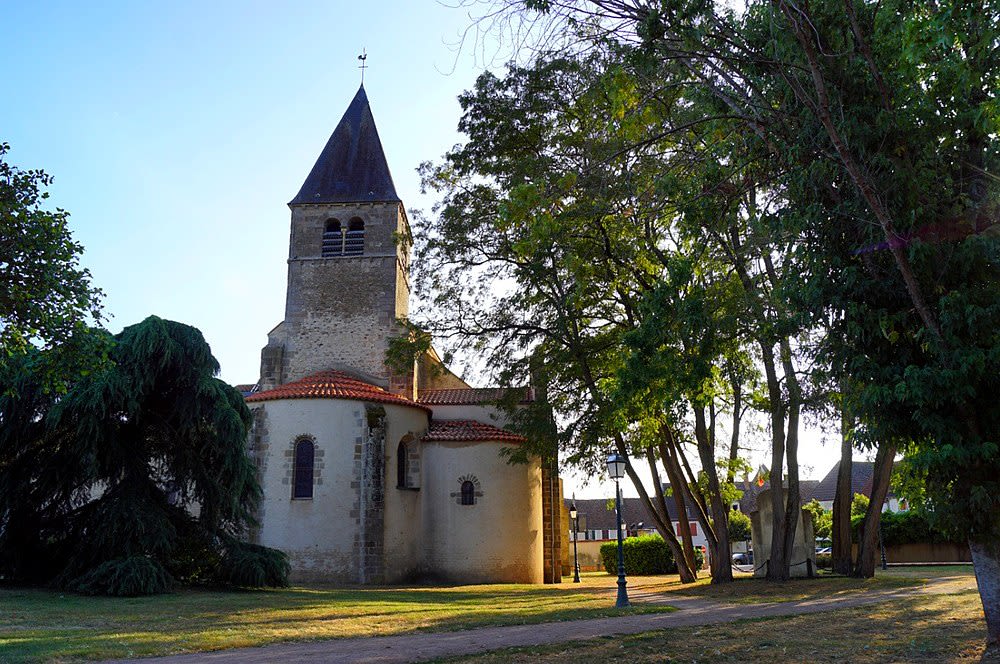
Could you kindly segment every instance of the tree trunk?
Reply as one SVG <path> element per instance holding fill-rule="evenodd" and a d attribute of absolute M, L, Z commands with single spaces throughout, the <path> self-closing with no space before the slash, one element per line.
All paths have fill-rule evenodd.
<path fill-rule="evenodd" d="M 978 587 L 986 620 L 987 634 L 987 654 L 994 655 L 1000 654 L 1000 542 L 979 542 L 969 541 Z"/>
<path fill-rule="evenodd" d="M 705 408 L 694 406 L 695 430 L 702 470 L 708 478 L 709 492 L 709 507 L 712 517 L 711 531 L 715 537 L 709 538 L 710 554 L 710 567 L 712 575 L 712 584 L 732 582 L 733 578 L 731 558 L 732 554 L 728 534 L 728 503 L 722 500 L 721 491 L 715 460 L 712 432 L 706 427 Z"/>
<path fill-rule="evenodd" d="M 832 522 L 832 568 L 835 573 L 847 575 L 851 575 L 853 565 L 851 535 L 851 507 L 853 498 L 851 482 L 852 476 L 852 464 L 851 419 L 842 401 L 841 446 L 841 456 L 838 472 L 836 493 L 833 506 Z"/>
<path fill-rule="evenodd" d="M 742 410 L 742 385 L 735 371 L 731 374 L 731 384 L 733 392 L 733 404 L 732 427 L 729 458 L 730 464 L 728 479 L 730 483 L 736 482 L 735 471 L 733 462 L 738 458 L 740 433 Z"/>
<path fill-rule="evenodd" d="M 695 580 L 694 575 L 684 558 L 682 549 L 673 531 L 670 521 L 663 518 L 656 509 L 654 504 L 650 499 L 647 491 L 631 462 L 626 444 L 620 435 L 615 436 L 616 450 L 626 461 L 626 472 L 639 495 L 641 503 L 646 506 L 656 521 L 656 527 L 667 544 L 678 565 L 678 572 L 682 583 L 689 583 Z"/>
<path fill-rule="evenodd" d="M 872 481 L 872 487 L 869 504 L 861 530 L 858 555 L 854 570 L 853 575 L 862 578 L 870 578 L 874 576 L 876 560 L 879 550 L 879 527 L 882 508 L 888 491 L 890 478 L 896 449 L 895 443 L 887 442 L 880 444 L 876 456 Z"/>
<path fill-rule="evenodd" d="M 664 494 L 657 470 L 654 448 L 647 448 L 646 453 L 651 474 L 654 479 L 654 490 L 658 505 L 663 510 L 664 521 L 672 526 L 672 522 L 667 507 L 667 499 Z M 689 528 L 686 534 L 682 527 L 681 532 L 681 542 L 684 558 L 694 577 L 692 581 L 697 578 L 697 572 Z M 684 510 L 683 495 L 678 496 L 679 488 L 673 490 L 675 505 L 683 517 L 680 521 L 681 527 L 687 522 L 686 514 Z M 682 583 L 687 582 L 682 578 Z M 668 463 L 664 462 L 665 468 Z"/>
<path fill-rule="evenodd" d="M 770 481 L 770 496 L 772 511 L 772 534 L 769 560 L 766 579 L 774 581 L 788 580 L 790 576 L 789 560 L 785 553 L 786 514 L 782 488 L 783 488 L 782 474 L 785 458 L 784 414 L 781 391 L 776 369 L 773 347 L 764 341 L 760 342 L 768 390 L 772 443 Z"/>
<path fill-rule="evenodd" d="M 665 470 L 672 489 L 674 503 L 678 516 L 678 521 L 685 558 L 696 576 L 698 571 L 693 548 L 693 543 L 690 531 L 690 521 L 687 514 L 687 498 L 686 484 L 684 477 L 676 460 L 671 457 L 672 451 L 665 441 L 661 438 L 659 445 L 661 462 Z M 664 428 L 663 436 L 671 436 L 669 428 Z"/>
<path fill-rule="evenodd" d="M 788 484 L 786 495 L 785 518 L 786 529 L 784 541 L 784 557 L 792 565 L 791 554 L 794 548 L 795 536 L 801 508 L 798 458 L 797 460 L 799 419 L 802 396 L 801 389 L 792 361 L 790 343 L 787 337 L 782 339 L 780 346 L 781 359 L 788 395 L 788 411 L 786 437 L 786 449 Z M 803 561 L 794 561 L 796 565 L 807 564 Z"/>

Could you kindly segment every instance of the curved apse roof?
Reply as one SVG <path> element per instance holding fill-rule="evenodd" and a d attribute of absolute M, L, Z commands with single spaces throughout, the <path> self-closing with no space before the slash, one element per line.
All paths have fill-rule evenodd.
<path fill-rule="evenodd" d="M 328 370 L 315 373 L 296 381 L 291 382 L 272 389 L 252 394 L 245 398 L 248 403 L 289 399 L 341 399 L 409 406 L 431 412 L 430 408 L 400 396 L 393 394 L 378 386 L 361 380 L 341 371 Z"/>

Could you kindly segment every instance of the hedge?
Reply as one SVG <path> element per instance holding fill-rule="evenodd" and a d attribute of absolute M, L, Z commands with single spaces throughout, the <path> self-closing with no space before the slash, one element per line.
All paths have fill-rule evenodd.
<path fill-rule="evenodd" d="M 659 534 L 625 538 L 623 545 L 623 555 L 626 575 L 638 576 L 677 573 L 677 567 L 670 550 L 666 543 Z M 604 543 L 599 550 L 604 567 L 608 574 L 617 575 L 618 571 L 617 552 L 617 541 Z M 704 555 L 700 548 L 695 547 L 696 562 L 699 568 L 703 565 Z"/>
<path fill-rule="evenodd" d="M 910 510 L 902 512 L 882 512 L 881 517 L 881 528 L 884 544 L 888 546 L 915 543 L 947 543 L 953 541 L 931 525 L 926 513 L 921 510 Z M 852 518 L 852 539 L 857 542 L 863 515 L 859 515 Z"/>

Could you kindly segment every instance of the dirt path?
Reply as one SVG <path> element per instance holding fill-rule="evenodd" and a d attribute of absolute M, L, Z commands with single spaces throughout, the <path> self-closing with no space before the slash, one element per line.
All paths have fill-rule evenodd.
<path fill-rule="evenodd" d="M 846 596 L 765 604 L 737 605 L 702 599 L 678 597 L 673 594 L 640 593 L 633 595 L 633 603 L 661 603 L 676 607 L 678 612 L 638 615 L 516 626 L 489 627 L 455 632 L 413 633 L 379 637 L 284 643 L 254 648 L 235 649 L 132 661 L 162 664 L 191 664 L 195 662 L 253 664 L 280 661 L 313 663 L 374 664 L 410 663 L 485 652 L 504 648 L 541 645 L 631 634 L 676 627 L 695 626 L 749 619 L 814 613 L 878 603 L 919 594 L 951 593 L 976 588 L 973 577 L 935 579 L 921 587 L 879 591 Z"/>

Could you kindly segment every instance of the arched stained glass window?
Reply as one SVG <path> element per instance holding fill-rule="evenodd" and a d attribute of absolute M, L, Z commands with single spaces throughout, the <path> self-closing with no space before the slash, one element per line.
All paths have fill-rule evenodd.
<path fill-rule="evenodd" d="M 313 441 L 307 438 L 301 438 L 296 441 L 294 451 L 293 498 L 313 498 L 313 479 L 315 448 Z"/>

